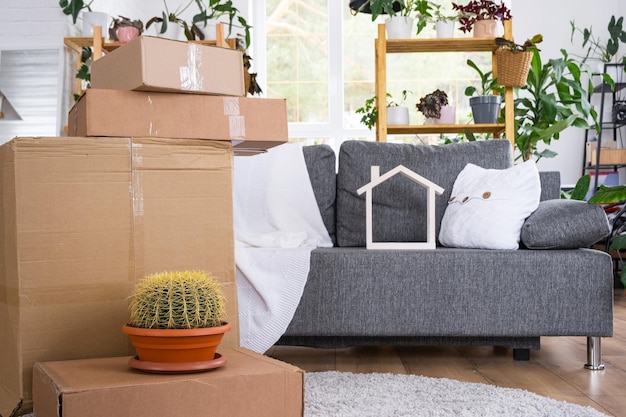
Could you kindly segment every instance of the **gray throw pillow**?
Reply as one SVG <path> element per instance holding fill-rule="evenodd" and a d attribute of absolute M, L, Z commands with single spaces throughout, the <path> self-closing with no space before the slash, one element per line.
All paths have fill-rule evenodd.
<path fill-rule="evenodd" d="M 522 228 L 521 235 L 521 241 L 528 249 L 567 249 L 588 247 L 602 239 L 610 233 L 610 229 L 607 217 L 602 207 L 582 201 L 559 199 L 542 201 L 536 211 L 527 218 Z"/>

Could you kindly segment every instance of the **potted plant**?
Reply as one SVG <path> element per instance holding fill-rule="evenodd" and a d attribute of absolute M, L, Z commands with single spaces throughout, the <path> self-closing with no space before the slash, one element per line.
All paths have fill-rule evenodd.
<path fill-rule="evenodd" d="M 470 98 L 469 100 L 472 111 L 473 119 L 476 124 L 492 124 L 497 122 L 502 98 L 503 89 L 498 86 L 498 80 L 492 77 L 492 71 L 484 72 L 470 59 L 465 62 L 478 73 L 480 80 L 480 90 L 473 86 L 466 87 L 464 94 Z"/>
<path fill-rule="evenodd" d="M 432 19 L 431 11 L 433 7 L 431 2 L 427 0 L 366 0 L 358 5 L 351 3 L 350 7 L 354 10 L 356 15 L 359 12 L 367 12 L 371 13 L 373 22 L 380 14 L 388 14 L 389 18 L 385 20 L 388 38 L 393 39 L 407 39 L 411 37 L 412 30 L 415 20 L 417 20 L 416 31 L 418 35 L 427 26 L 429 19 Z"/>
<path fill-rule="evenodd" d="M 114 41 L 118 41 L 121 43 L 126 43 L 131 40 L 137 38 L 143 31 L 143 22 L 140 20 L 133 20 L 123 16 L 119 16 L 114 18 L 109 29 L 109 38 Z"/>
<path fill-rule="evenodd" d="M 105 13 L 92 11 L 91 6 L 94 0 L 87 1 L 83 0 L 59 0 L 59 5 L 62 9 L 63 13 L 72 17 L 73 24 L 76 24 L 79 15 L 83 10 L 82 17 L 82 33 L 86 36 L 93 36 L 93 26 L 100 26 L 103 30 L 108 27 L 109 16 Z"/>
<path fill-rule="evenodd" d="M 210 38 L 214 35 L 215 29 L 215 25 L 210 25 L 208 21 L 216 21 L 223 17 L 228 17 L 228 31 L 227 38 L 231 36 L 233 27 L 238 26 L 244 30 L 243 37 L 245 41 L 245 48 L 250 47 L 250 33 L 251 27 L 238 9 L 233 4 L 232 0 L 209 0 L 206 5 L 200 0 L 195 0 L 200 10 L 193 18 L 193 23 L 197 28 L 201 23 L 205 29 L 204 34 L 205 38 Z M 234 25 L 236 20 L 239 25 Z"/>
<path fill-rule="evenodd" d="M 454 106 L 448 106 L 448 96 L 443 90 L 438 89 L 420 98 L 420 101 L 416 104 L 417 110 L 421 112 L 426 118 L 426 124 L 454 124 L 455 110 Z"/>
<path fill-rule="evenodd" d="M 454 27 L 456 22 L 460 17 L 459 13 L 452 10 L 445 10 L 443 4 L 431 3 L 433 10 L 433 15 L 432 20 L 434 23 L 434 27 L 436 31 L 437 38 L 452 38 L 454 35 Z"/>
<path fill-rule="evenodd" d="M 185 37 L 189 40 L 200 39 L 204 39 L 204 35 L 200 29 L 193 23 L 190 25 L 184 20 L 180 16 L 183 12 L 187 10 L 194 0 L 190 0 L 185 6 L 180 5 L 173 13 L 169 11 L 166 0 L 163 0 L 164 6 L 164 10 L 161 16 L 155 16 L 148 20 L 146 24 L 146 29 L 156 23 L 160 25 L 155 26 L 157 31 L 157 36 L 162 36 L 171 39 L 179 39 L 181 28 L 184 28 Z"/>
<path fill-rule="evenodd" d="M 460 30 L 465 33 L 470 32 L 474 29 L 473 34 L 474 37 L 496 37 L 496 21 L 510 20 L 512 18 L 510 10 L 505 4 L 501 2 L 497 3 L 491 0 L 473 0 L 465 5 L 460 5 L 456 3 L 452 3 L 453 10 L 459 11 L 462 15 L 459 20 Z"/>
<path fill-rule="evenodd" d="M 406 100 L 408 95 L 412 92 L 403 89 L 402 94 L 402 100 L 399 102 L 395 102 L 390 92 L 386 94 L 386 104 L 388 125 L 409 125 L 409 116 L 408 107 L 402 105 Z M 378 120 L 378 109 L 376 105 L 376 97 L 374 96 L 365 101 L 365 105 L 355 110 L 356 113 L 363 115 L 360 120 L 370 131 L 376 124 Z"/>
<path fill-rule="evenodd" d="M 541 34 L 536 34 L 522 44 L 517 44 L 510 40 L 500 37 L 495 38 L 495 42 L 498 47 L 495 53 L 496 57 L 496 64 L 498 71 L 498 83 L 503 86 L 518 87 L 525 86 L 532 58 L 532 50 L 539 50 L 535 44 L 542 42 L 543 38 Z"/>
<path fill-rule="evenodd" d="M 230 324 L 225 322 L 225 299 L 219 284 L 215 278 L 203 271 L 175 271 L 157 273 L 146 277 L 136 285 L 131 298 L 129 320 L 122 329 L 130 338 L 137 351 L 137 357 L 131 359 L 129 363 L 131 367 L 149 371 L 163 371 L 180 372 L 210 369 L 223 364 L 223 358 L 215 352 L 225 332 L 230 331 Z"/>
<path fill-rule="evenodd" d="M 589 75 L 565 50 L 561 50 L 562 57 L 558 59 L 551 59 L 543 64 L 539 51 L 534 49 L 526 85 L 520 89 L 520 95 L 514 101 L 514 111 L 516 124 L 515 143 L 523 160 L 528 160 L 534 157 L 538 160 L 543 157 L 554 157 L 556 153 L 548 149 L 538 152 L 537 146 L 540 142 L 549 145 L 554 140 L 558 139 L 560 132 L 571 126 L 587 128 L 593 123 L 599 128 L 597 121 L 598 115 L 588 98 L 589 83 L 583 81 Z"/>
<path fill-rule="evenodd" d="M 594 35 L 592 27 L 586 28 L 580 28 L 576 26 L 574 21 L 570 21 L 571 27 L 571 42 L 573 43 L 575 35 L 579 33 L 582 37 L 582 46 L 585 50 L 584 55 L 580 56 L 582 65 L 589 60 L 597 61 L 601 67 L 598 72 L 603 74 L 606 82 L 613 85 L 618 78 L 617 70 L 606 75 L 605 64 L 622 62 L 621 63 L 626 64 L 626 56 L 617 57 L 621 43 L 626 43 L 626 31 L 623 30 L 623 17 L 616 18 L 613 14 L 610 19 L 607 27 L 608 33 L 608 37 L 605 42 L 599 37 Z M 611 69 L 617 69 L 617 66 L 611 66 Z"/>

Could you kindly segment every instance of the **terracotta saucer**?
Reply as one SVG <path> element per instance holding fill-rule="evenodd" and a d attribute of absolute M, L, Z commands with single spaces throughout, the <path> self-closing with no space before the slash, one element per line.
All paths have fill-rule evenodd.
<path fill-rule="evenodd" d="M 214 359 L 209 361 L 187 362 L 166 363 L 142 361 L 137 356 L 130 358 L 128 363 L 130 367 L 146 372 L 155 373 L 195 373 L 208 371 L 223 366 L 227 362 L 226 358 L 216 352 Z"/>

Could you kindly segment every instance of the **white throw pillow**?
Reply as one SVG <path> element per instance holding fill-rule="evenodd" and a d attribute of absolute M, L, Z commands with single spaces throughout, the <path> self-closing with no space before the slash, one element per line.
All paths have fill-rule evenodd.
<path fill-rule="evenodd" d="M 521 229 L 526 218 L 537 209 L 540 200 L 541 188 L 539 174 L 534 161 L 527 161 L 504 170 L 485 169 L 473 164 L 467 164 L 455 181 L 450 199 L 442 220 L 439 236 L 439 240 L 442 245 L 450 247 L 492 249 L 518 249 L 519 245 Z"/>

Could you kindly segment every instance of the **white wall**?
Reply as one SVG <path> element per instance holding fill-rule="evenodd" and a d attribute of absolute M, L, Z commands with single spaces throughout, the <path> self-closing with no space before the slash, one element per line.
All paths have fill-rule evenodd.
<path fill-rule="evenodd" d="M 611 15 L 623 15 L 626 5 L 622 0 L 595 0 L 592 8 L 587 0 L 511 0 L 512 7 L 514 36 L 519 41 L 538 33 L 544 34 L 544 42 L 540 45 L 544 59 L 560 56 L 559 49 L 564 48 L 575 53 L 578 46 L 570 43 L 570 20 L 575 20 L 578 25 L 585 27 L 592 25 L 603 32 Z M 0 0 L 0 50 L 13 49 L 30 49 L 63 48 L 63 38 L 74 30 L 68 17 L 62 14 L 58 5 L 58 0 Z M 584 133 L 579 129 L 571 128 L 564 132 L 559 140 L 549 146 L 559 154 L 556 158 L 543 160 L 538 163 L 541 170 L 560 170 L 563 184 L 573 184 L 581 174 Z M 134 18 L 139 17 L 145 22 L 152 16 L 160 13 L 163 4 L 161 0 L 95 0 L 94 9 L 116 15 L 119 14 Z M 248 16 L 249 0 L 235 0 L 235 5 Z M 168 1 L 176 7 L 177 1 Z M 186 2 L 182 0 L 177 4 Z"/>

